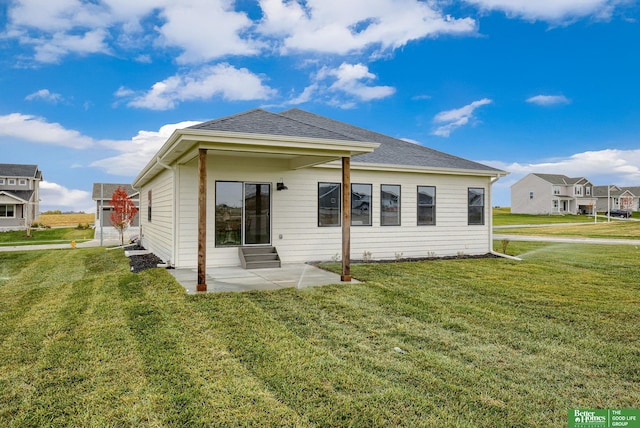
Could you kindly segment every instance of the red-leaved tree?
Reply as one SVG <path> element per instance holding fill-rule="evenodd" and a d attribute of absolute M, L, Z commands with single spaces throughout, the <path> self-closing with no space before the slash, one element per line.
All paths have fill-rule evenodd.
<path fill-rule="evenodd" d="M 115 190 L 109 203 L 113 209 L 110 215 L 110 219 L 112 224 L 119 232 L 121 240 L 121 245 L 124 245 L 124 232 L 130 225 L 138 211 L 135 205 L 124 189 L 119 186 L 116 190 Z"/>

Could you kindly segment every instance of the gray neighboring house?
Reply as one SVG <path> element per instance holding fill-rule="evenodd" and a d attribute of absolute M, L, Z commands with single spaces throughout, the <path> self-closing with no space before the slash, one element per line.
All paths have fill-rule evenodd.
<path fill-rule="evenodd" d="M 110 220 L 110 216 L 112 209 L 109 203 L 114 193 L 118 187 L 122 187 L 138 209 L 140 209 L 140 203 L 139 192 L 132 187 L 131 184 L 113 183 L 93 183 L 92 198 L 96 203 L 96 236 L 100 233 L 109 238 L 117 238 L 117 232 L 113 227 Z M 139 234 L 139 212 L 130 226 L 125 232 L 126 238 L 135 236 Z"/>
<path fill-rule="evenodd" d="M 39 213 L 39 184 L 43 178 L 42 174 L 37 165 L 9 164 L 0 164 L 0 231 L 17 230 L 22 230 L 31 226 L 33 222 L 37 220 Z"/>
<path fill-rule="evenodd" d="M 614 185 L 594 186 L 594 194 L 597 198 L 597 210 L 600 212 L 607 212 L 609 209 L 614 210 L 618 209 L 632 211 L 640 211 L 640 187 L 622 187 Z"/>
<path fill-rule="evenodd" d="M 593 214 L 597 201 L 593 191 L 594 185 L 584 177 L 571 178 L 564 175 L 531 173 L 526 176 L 511 186 L 511 212 L 515 214 Z"/>

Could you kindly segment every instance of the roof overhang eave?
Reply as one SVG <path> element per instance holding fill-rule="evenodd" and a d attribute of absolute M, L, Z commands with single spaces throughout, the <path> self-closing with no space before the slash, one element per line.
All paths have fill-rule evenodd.
<path fill-rule="evenodd" d="M 372 152 L 378 147 L 379 143 L 344 140 L 339 140 L 275 135 L 189 129 L 179 129 L 173 133 L 159 151 L 153 160 L 151 160 L 134 180 L 133 187 L 138 189 L 161 170 L 173 164 L 189 152 L 201 148 L 209 150 L 244 153 L 262 153 L 292 155 L 297 156 L 301 161 L 293 163 L 294 169 L 309 166 L 334 160 L 344 157 L 351 157 Z"/>

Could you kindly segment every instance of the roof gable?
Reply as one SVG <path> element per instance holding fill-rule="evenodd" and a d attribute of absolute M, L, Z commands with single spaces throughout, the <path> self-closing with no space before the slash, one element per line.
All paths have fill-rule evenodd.
<path fill-rule="evenodd" d="M 13 202 L 22 203 L 28 203 L 31 199 L 34 193 L 33 190 L 22 191 L 18 191 L 0 190 L 0 196 L 4 203 L 9 203 L 9 201 Z"/>
<path fill-rule="evenodd" d="M 589 183 L 587 179 L 583 177 L 579 177 L 571 178 L 565 175 L 555 174 L 550 174 L 532 173 L 532 175 L 536 176 L 552 184 L 557 185 L 573 185 L 578 184 L 583 181 L 586 183 Z"/>
<path fill-rule="evenodd" d="M 129 184 L 107 183 L 93 183 L 92 200 L 110 200 L 118 187 L 122 187 L 130 198 L 140 193 Z"/>

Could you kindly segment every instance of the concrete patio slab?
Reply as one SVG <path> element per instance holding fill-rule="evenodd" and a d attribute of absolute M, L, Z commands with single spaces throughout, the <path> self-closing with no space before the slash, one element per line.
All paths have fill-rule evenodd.
<path fill-rule="evenodd" d="M 274 290 L 288 288 L 303 288 L 341 283 L 339 275 L 308 264 L 285 264 L 280 268 L 276 268 L 245 270 L 241 267 L 224 267 L 207 269 L 207 292 L 239 292 L 259 290 Z M 169 271 L 186 290 L 188 294 L 195 294 L 197 283 L 197 269 L 170 269 Z M 350 283 L 359 283 L 356 279 Z"/>

